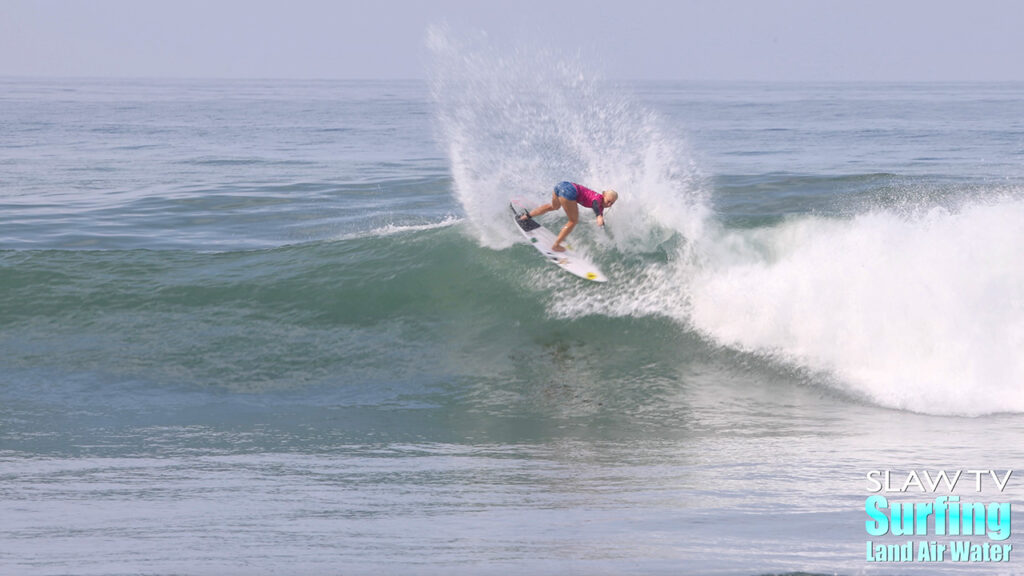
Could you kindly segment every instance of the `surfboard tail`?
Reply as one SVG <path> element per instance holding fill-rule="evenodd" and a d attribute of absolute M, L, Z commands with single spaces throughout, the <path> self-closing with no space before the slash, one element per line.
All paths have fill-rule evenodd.
<path fill-rule="evenodd" d="M 524 208 L 521 214 L 514 205 L 510 203 L 510 208 L 515 216 L 515 220 L 521 229 L 525 232 L 529 232 L 540 227 L 539 223 L 529 216 L 529 211 Z"/>

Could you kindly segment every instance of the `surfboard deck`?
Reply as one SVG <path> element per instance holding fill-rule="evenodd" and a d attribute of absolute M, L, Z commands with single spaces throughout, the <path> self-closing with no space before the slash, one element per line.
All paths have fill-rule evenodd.
<path fill-rule="evenodd" d="M 566 252 L 555 252 L 550 249 L 557 238 L 555 234 L 532 218 L 521 221 L 520 217 L 525 209 L 511 201 L 510 205 L 513 220 L 517 228 L 527 239 L 534 248 L 544 256 L 546 260 L 559 267 L 567 272 L 583 279 L 600 283 L 607 282 L 607 278 L 596 265 L 575 251 L 569 245 L 562 243 L 566 248 Z"/>

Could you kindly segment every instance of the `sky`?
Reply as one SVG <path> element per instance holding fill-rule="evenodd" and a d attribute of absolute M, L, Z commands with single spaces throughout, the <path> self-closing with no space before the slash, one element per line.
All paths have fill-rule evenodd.
<path fill-rule="evenodd" d="M 428 73 L 427 28 L 442 23 L 455 35 L 484 33 L 496 47 L 540 44 L 551 50 L 581 56 L 613 79 L 799 81 L 1024 81 L 1024 2 L 1013 0 L 662 0 L 419 0 L 0 0 L 0 76 L 72 77 L 379 79 L 424 78 Z"/>

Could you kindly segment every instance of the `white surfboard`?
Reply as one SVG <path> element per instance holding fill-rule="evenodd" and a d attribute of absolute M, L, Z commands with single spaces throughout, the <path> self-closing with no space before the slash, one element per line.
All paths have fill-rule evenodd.
<path fill-rule="evenodd" d="M 550 262 L 570 273 L 581 278 L 600 283 L 607 282 L 607 277 L 599 270 L 597 266 L 581 255 L 572 250 L 570 246 L 563 244 L 567 250 L 563 252 L 555 252 L 550 249 L 557 238 L 555 234 L 531 218 L 522 221 L 520 217 L 525 210 L 511 202 L 512 216 L 517 228 L 538 251 Z"/>

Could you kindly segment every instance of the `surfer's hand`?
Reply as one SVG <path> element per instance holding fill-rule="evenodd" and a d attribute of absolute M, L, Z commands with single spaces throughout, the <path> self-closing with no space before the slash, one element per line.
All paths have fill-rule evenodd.
<path fill-rule="evenodd" d="M 598 226 L 603 227 L 604 225 L 604 220 L 603 215 L 599 215 L 598 217 L 597 215 L 597 222 Z"/>

